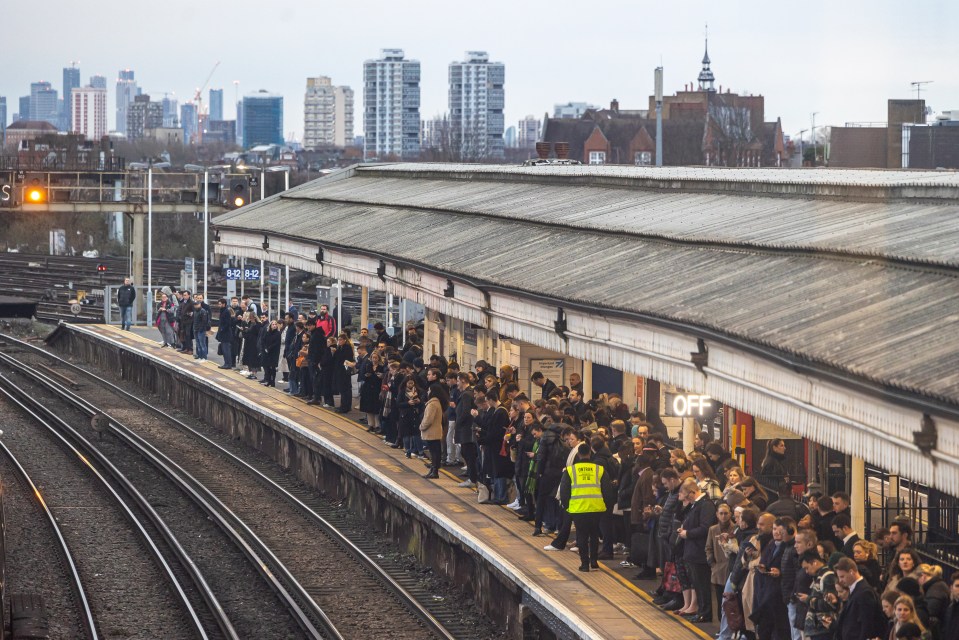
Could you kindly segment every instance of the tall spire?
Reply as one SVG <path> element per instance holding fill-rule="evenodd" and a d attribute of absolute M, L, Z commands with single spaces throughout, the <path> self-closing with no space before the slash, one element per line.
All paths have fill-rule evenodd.
<path fill-rule="evenodd" d="M 703 67 L 698 77 L 700 91 L 715 91 L 714 84 L 715 79 L 710 67 L 711 62 L 708 53 L 708 24 L 706 25 L 705 40 L 705 51 L 702 63 Z"/>

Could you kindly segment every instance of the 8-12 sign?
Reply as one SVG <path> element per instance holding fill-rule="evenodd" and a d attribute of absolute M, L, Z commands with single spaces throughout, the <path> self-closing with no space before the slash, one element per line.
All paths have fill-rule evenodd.
<path fill-rule="evenodd" d="M 234 269 L 226 269 L 225 271 L 227 280 L 260 280 L 260 268 L 250 268 L 242 269 L 236 268 Z"/>

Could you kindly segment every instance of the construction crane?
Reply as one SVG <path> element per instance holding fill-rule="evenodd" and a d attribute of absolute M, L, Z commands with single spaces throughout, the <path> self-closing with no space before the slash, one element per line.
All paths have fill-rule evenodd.
<path fill-rule="evenodd" d="M 917 92 L 917 100 L 921 99 L 920 98 L 920 94 L 922 85 L 929 84 L 934 81 L 915 81 L 909 84 L 914 87 Z"/>
<path fill-rule="evenodd" d="M 193 102 L 197 104 L 197 115 L 198 117 L 203 113 L 202 102 L 203 104 L 202 93 L 206 88 L 210 81 L 214 73 L 220 64 L 220 61 L 217 61 L 209 73 L 203 85 L 196 90 L 194 97 Z"/>

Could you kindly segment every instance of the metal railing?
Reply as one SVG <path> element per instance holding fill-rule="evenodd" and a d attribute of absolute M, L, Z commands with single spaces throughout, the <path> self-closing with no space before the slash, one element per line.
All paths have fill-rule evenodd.
<path fill-rule="evenodd" d="M 112 156 L 101 158 L 99 152 L 86 152 L 77 154 L 64 151 L 52 151 L 44 154 L 33 152 L 20 155 L 0 155 L 0 171 L 17 171 L 32 172 L 55 171 L 69 171 L 92 172 L 96 171 L 111 172 L 122 172 L 126 170 L 126 158 Z"/>

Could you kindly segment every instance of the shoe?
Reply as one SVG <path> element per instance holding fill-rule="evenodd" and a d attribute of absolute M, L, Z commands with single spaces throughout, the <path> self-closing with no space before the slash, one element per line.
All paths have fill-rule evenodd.
<path fill-rule="evenodd" d="M 193 358 L 195 359 L 199 359 L 201 358 L 197 355 L 193 355 Z"/>
<path fill-rule="evenodd" d="M 422 476 L 423 478 L 428 479 L 438 479 L 439 477 L 438 473 L 432 471 Z"/>
<path fill-rule="evenodd" d="M 614 553 L 616 553 L 623 552 L 627 550 L 624 544 L 622 543 L 615 543 L 613 546 Z"/>
<path fill-rule="evenodd" d="M 534 529 L 534 530 L 531 535 L 535 537 L 542 536 L 544 535 L 544 532 L 540 529 Z"/>
<path fill-rule="evenodd" d="M 406 452 L 405 456 L 406 456 L 407 459 L 411 459 L 412 458 L 412 454 L 410 452 Z"/>
<path fill-rule="evenodd" d="M 239 375 L 244 376 L 248 376 L 250 373 L 250 371 L 246 369 L 244 369 L 239 371 Z"/>
<path fill-rule="evenodd" d="M 546 551 L 560 551 L 564 549 L 556 547 L 551 544 L 545 546 L 542 548 Z"/>
<path fill-rule="evenodd" d="M 598 561 L 599 560 L 612 560 L 613 558 L 613 554 L 608 552 L 600 552 L 597 556 Z"/>
<path fill-rule="evenodd" d="M 395 443 L 387 441 L 384 441 L 384 444 L 389 447 L 391 447 L 395 446 Z"/>
<path fill-rule="evenodd" d="M 507 507 L 515 510 L 520 508 L 519 502 L 517 498 L 515 500 L 507 505 L 506 504 Z"/>
<path fill-rule="evenodd" d="M 588 572 L 590 571 L 590 567 L 586 565 L 583 565 L 579 567 L 578 570 L 582 572 Z"/>
<path fill-rule="evenodd" d="M 223 365 L 219 366 L 218 365 L 218 369 L 230 369 L 230 367 Z"/>
<path fill-rule="evenodd" d="M 671 599 L 663 605 L 661 605 L 661 608 L 666 611 L 676 611 L 682 608 L 684 604 L 681 600 L 675 599 Z"/>
<path fill-rule="evenodd" d="M 400 443 L 396 443 L 391 446 L 391 448 L 395 449 L 399 449 L 402 448 L 403 445 Z"/>
<path fill-rule="evenodd" d="M 598 569 L 600 568 L 598 563 L 594 562 L 595 563 L 590 563 L 590 568 L 593 569 Z"/>
<path fill-rule="evenodd" d="M 712 616 L 697 615 L 689 620 L 695 623 L 712 623 Z"/>
<path fill-rule="evenodd" d="M 671 598 L 661 595 L 652 599 L 652 603 L 658 606 L 664 605 L 671 600 Z M 636 579 L 641 579 L 637 577 Z"/>
<path fill-rule="evenodd" d="M 305 403 L 308 405 L 313 406 L 319 405 L 320 403 L 314 400 L 309 400 Z"/>
<path fill-rule="evenodd" d="M 265 380 L 261 380 L 260 382 L 259 380 L 259 384 L 267 386 L 269 385 L 269 382 Z"/>
<path fill-rule="evenodd" d="M 577 552 L 579 551 L 578 546 L 574 545 L 575 546 L 569 547 L 569 551 L 572 552 Z"/>
<path fill-rule="evenodd" d="M 471 489 L 476 487 L 476 484 L 468 480 L 458 484 L 457 486 L 461 488 L 469 488 Z"/>
<path fill-rule="evenodd" d="M 250 374 L 246 376 L 246 378 L 252 380 L 256 380 L 256 376 L 254 374 Z"/>
<path fill-rule="evenodd" d="M 620 562 L 620 566 L 626 568 L 630 568 L 635 566 L 633 563 L 628 560 L 625 560 Z"/>

